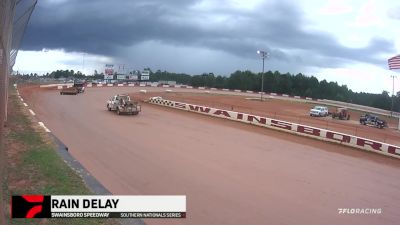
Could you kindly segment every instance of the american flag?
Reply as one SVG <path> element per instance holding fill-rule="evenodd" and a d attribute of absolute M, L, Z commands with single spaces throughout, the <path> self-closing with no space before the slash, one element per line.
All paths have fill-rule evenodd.
<path fill-rule="evenodd" d="M 388 63 L 389 67 L 390 70 L 395 69 L 400 69 L 400 55 L 396 55 L 398 56 L 395 56 L 391 58 L 388 59 Z"/>

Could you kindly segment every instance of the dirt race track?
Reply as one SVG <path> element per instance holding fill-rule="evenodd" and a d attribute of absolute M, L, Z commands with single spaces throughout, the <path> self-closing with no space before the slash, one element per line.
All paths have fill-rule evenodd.
<path fill-rule="evenodd" d="M 187 218 L 176 220 L 144 220 L 148 224 L 318 224 L 398 224 L 400 217 L 400 161 L 388 157 L 261 128 L 147 104 L 143 104 L 142 113 L 137 116 L 119 116 L 105 109 L 105 101 L 114 94 L 137 92 L 140 88 L 116 87 L 86 89 L 86 93 L 76 96 L 60 96 L 57 91 L 29 87 L 19 89 L 27 104 L 36 112 L 38 118 L 69 147 L 71 154 L 78 160 L 107 188 L 114 194 L 144 195 L 148 194 L 165 195 L 174 194 L 187 196 Z M 382 214 L 338 214 L 338 208 L 378 208 L 382 210 Z M 201 101 L 192 94 L 187 100 Z M 185 96 L 175 95 L 176 100 Z M 223 104 L 230 104 L 227 100 L 223 100 Z"/>
<path fill-rule="evenodd" d="M 397 119 L 384 117 L 390 128 L 380 129 L 359 124 L 359 118 L 362 113 L 359 111 L 350 111 L 351 118 L 349 121 L 345 120 L 332 119 L 331 117 L 309 117 L 309 111 L 315 104 L 297 100 L 285 100 L 274 98 L 268 98 L 263 102 L 248 99 L 242 96 L 222 95 L 218 95 L 202 93 L 184 93 L 174 92 L 170 93 L 162 92 L 150 93 L 146 95 L 140 94 L 133 94 L 134 98 L 147 99 L 152 96 L 160 96 L 166 99 L 201 105 L 240 112 L 248 113 L 265 117 L 297 123 L 340 132 L 347 134 L 363 137 L 400 146 L 400 132 L 392 127 L 397 127 Z M 330 111 L 335 111 L 337 107 L 329 107 Z"/>

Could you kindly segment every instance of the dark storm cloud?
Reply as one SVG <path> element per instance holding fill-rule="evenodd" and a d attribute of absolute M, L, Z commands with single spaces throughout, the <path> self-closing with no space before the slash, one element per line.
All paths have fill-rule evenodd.
<path fill-rule="evenodd" d="M 326 33 L 306 30 L 307 21 L 303 17 L 303 12 L 298 10 L 299 6 L 283 2 L 267 3 L 262 5 L 256 10 L 249 11 L 226 7 L 225 1 L 220 1 L 222 8 L 207 11 L 194 7 L 201 0 L 137 0 L 133 1 L 119 0 L 84 0 L 54 1 L 44 0 L 39 2 L 30 22 L 22 48 L 26 50 L 40 50 L 44 48 L 62 48 L 68 51 L 80 51 L 104 55 L 117 56 L 120 49 L 147 41 L 158 41 L 165 44 L 186 47 L 197 47 L 223 51 L 232 54 L 244 57 L 254 57 L 256 49 L 265 49 L 271 52 L 274 60 L 300 62 L 310 66 L 325 67 L 330 66 L 334 67 L 350 61 L 358 61 L 378 64 L 383 60 L 376 58 L 376 54 L 392 52 L 394 48 L 394 43 L 381 39 L 373 39 L 367 47 L 361 48 L 351 48 L 343 46 L 334 38 Z M 222 21 L 216 18 L 224 18 Z"/>

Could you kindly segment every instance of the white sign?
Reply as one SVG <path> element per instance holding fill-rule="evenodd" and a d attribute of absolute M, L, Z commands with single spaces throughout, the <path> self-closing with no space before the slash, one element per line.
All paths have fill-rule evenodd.
<path fill-rule="evenodd" d="M 102 195 L 96 195 L 88 196 L 83 195 L 79 196 L 69 195 L 71 196 L 52 195 L 50 198 L 50 218 L 186 218 L 186 196 L 170 195 L 171 196 L 151 195 L 134 196 Z"/>
<path fill-rule="evenodd" d="M 120 75 L 122 74 L 118 75 L 117 76 L 117 77 L 118 80 L 122 80 L 126 79 L 127 76 L 125 75 Z"/>
<path fill-rule="evenodd" d="M 149 80 L 149 76 L 147 75 L 143 76 L 145 75 L 141 75 L 141 81 Z"/>
<path fill-rule="evenodd" d="M 63 196 L 61 195 L 51 195 L 51 212 L 186 212 L 186 196 L 175 196 L 173 195 L 169 196 L 153 195 L 155 196 L 147 195 L 127 196 L 109 195 L 80 196 L 68 195 Z"/>
<path fill-rule="evenodd" d="M 138 80 L 138 75 L 129 75 L 129 80 Z"/>
<path fill-rule="evenodd" d="M 113 75 L 106 75 L 105 73 L 104 78 L 106 80 L 112 80 L 113 79 Z"/>
<path fill-rule="evenodd" d="M 141 72 L 141 81 L 145 81 L 149 80 L 150 76 L 150 71 L 148 70 L 143 70 L 145 71 Z"/>

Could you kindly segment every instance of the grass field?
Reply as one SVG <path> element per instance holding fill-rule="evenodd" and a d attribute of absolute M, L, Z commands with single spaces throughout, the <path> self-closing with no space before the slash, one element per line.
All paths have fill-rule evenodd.
<path fill-rule="evenodd" d="M 93 194 L 84 183 L 80 176 L 75 173 L 58 155 L 55 147 L 51 139 L 44 133 L 40 127 L 36 127 L 31 118 L 17 96 L 14 88 L 11 88 L 8 106 L 8 117 L 7 126 L 5 129 L 5 138 L 6 172 L 2 182 L 2 187 L 6 196 L 6 217 L 10 219 L 10 208 L 9 201 L 11 195 L 29 194 L 60 195 L 80 195 Z M 33 219 L 29 220 L 25 219 L 14 219 L 9 223 L 14 224 L 69 224 L 73 225 L 86 224 L 98 225 L 103 224 L 108 225 L 119 224 L 116 220 L 108 219 Z"/>

